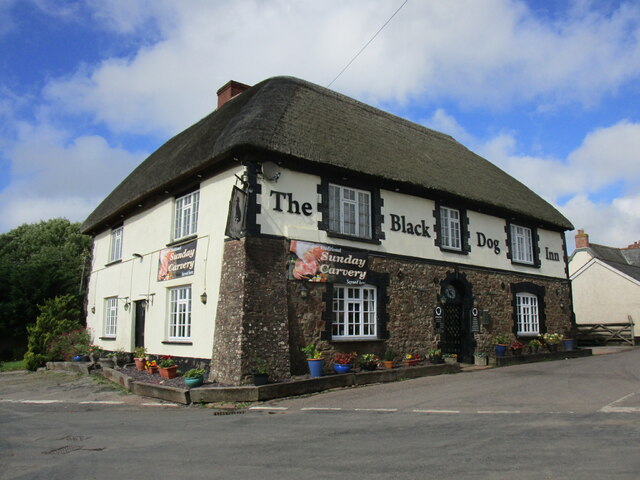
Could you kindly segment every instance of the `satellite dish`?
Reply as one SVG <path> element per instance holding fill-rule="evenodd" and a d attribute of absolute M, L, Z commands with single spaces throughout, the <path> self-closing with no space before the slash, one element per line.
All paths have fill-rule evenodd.
<path fill-rule="evenodd" d="M 281 174 L 279 167 L 275 163 L 268 161 L 263 163 L 261 167 L 263 175 L 267 180 L 277 182 Z"/>

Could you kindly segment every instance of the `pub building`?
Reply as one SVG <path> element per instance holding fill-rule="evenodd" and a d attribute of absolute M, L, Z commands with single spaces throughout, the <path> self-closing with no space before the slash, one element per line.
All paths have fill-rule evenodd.
<path fill-rule="evenodd" d="M 474 351 L 493 355 L 494 335 L 501 333 L 524 342 L 545 332 L 567 332 L 573 320 L 564 231 L 574 229 L 563 215 L 524 185 L 451 138 L 304 80 L 275 76 L 251 87 L 231 80 L 218 91 L 218 109 L 167 142 L 144 161 L 87 217 L 82 230 L 94 237 L 94 254 L 88 294 L 87 323 L 97 344 L 110 351 L 144 346 L 151 355 L 172 355 L 182 367 L 207 367 L 209 379 L 236 385 L 248 383 L 256 362 L 267 363 L 271 379 L 282 380 L 308 371 L 301 347 L 314 342 L 329 361 L 337 351 L 383 354 L 389 347 L 400 357 L 439 348 L 465 362 L 473 361 Z"/>

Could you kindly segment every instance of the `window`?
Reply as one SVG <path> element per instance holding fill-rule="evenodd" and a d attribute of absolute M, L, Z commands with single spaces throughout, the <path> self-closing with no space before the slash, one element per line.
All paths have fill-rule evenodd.
<path fill-rule="evenodd" d="M 376 306 L 377 288 L 370 285 L 355 286 L 333 285 L 333 304 L 332 339 L 339 339 L 343 338 L 354 339 L 377 338 L 377 319 Z"/>
<path fill-rule="evenodd" d="M 189 340 L 191 337 L 191 318 L 192 296 L 191 286 L 185 286 L 170 289 L 170 306 L 169 329 L 168 334 L 169 340 Z"/>
<path fill-rule="evenodd" d="M 540 326 L 538 304 L 538 297 L 535 295 L 527 293 L 518 293 L 516 296 L 516 308 L 517 330 L 517 335 L 521 336 L 534 335 L 540 335 Z"/>
<path fill-rule="evenodd" d="M 199 190 L 175 199 L 175 216 L 174 239 L 175 240 L 196 234 L 197 230 L 199 195 Z"/>
<path fill-rule="evenodd" d="M 534 264 L 534 259 L 532 237 L 532 229 L 512 224 L 510 227 L 511 239 L 510 243 L 511 249 L 511 257 L 512 261 L 521 263 Z"/>
<path fill-rule="evenodd" d="M 365 238 L 372 238 L 371 229 L 371 194 L 367 191 L 359 190 L 337 185 L 329 184 L 329 229 L 331 231 L 343 234 Z"/>
<path fill-rule="evenodd" d="M 460 212 L 459 210 L 446 207 L 440 207 L 440 246 L 443 248 L 447 248 L 457 250 L 461 250 L 461 233 Z"/>
<path fill-rule="evenodd" d="M 104 337 L 115 337 L 117 330 L 117 313 L 118 297 L 113 297 L 105 299 L 105 310 L 104 333 Z"/>
<path fill-rule="evenodd" d="M 122 259 L 122 254 L 123 228 L 122 226 L 112 229 L 111 234 L 111 244 L 110 249 L 109 262 L 114 262 Z"/>

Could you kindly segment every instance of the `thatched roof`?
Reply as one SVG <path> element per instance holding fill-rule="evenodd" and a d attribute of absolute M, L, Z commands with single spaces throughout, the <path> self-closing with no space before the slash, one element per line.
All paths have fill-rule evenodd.
<path fill-rule="evenodd" d="M 87 218 L 83 226 L 84 232 L 95 233 L 122 214 L 181 179 L 227 160 L 234 151 L 249 148 L 262 150 L 304 161 L 307 166 L 332 167 L 365 174 L 380 179 L 381 184 L 405 186 L 435 198 L 439 195 L 467 202 L 468 206 L 494 210 L 506 215 L 519 216 L 560 230 L 573 228 L 570 222 L 553 207 L 528 188 L 486 160 L 470 151 L 451 137 L 415 124 L 314 84 L 291 77 L 275 77 L 257 84 L 167 142 L 135 169 Z"/>

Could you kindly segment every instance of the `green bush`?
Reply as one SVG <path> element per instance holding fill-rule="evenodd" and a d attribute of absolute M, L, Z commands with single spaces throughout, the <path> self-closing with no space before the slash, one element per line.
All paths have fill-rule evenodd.
<path fill-rule="evenodd" d="M 48 359 L 48 351 L 54 339 L 66 333 L 83 328 L 80 323 L 81 312 L 78 306 L 78 301 L 73 295 L 65 295 L 46 300 L 43 305 L 38 305 L 40 313 L 37 318 L 36 323 L 27 327 L 28 333 L 28 350 L 24 357 L 27 369 L 34 370 L 43 365 Z"/>

